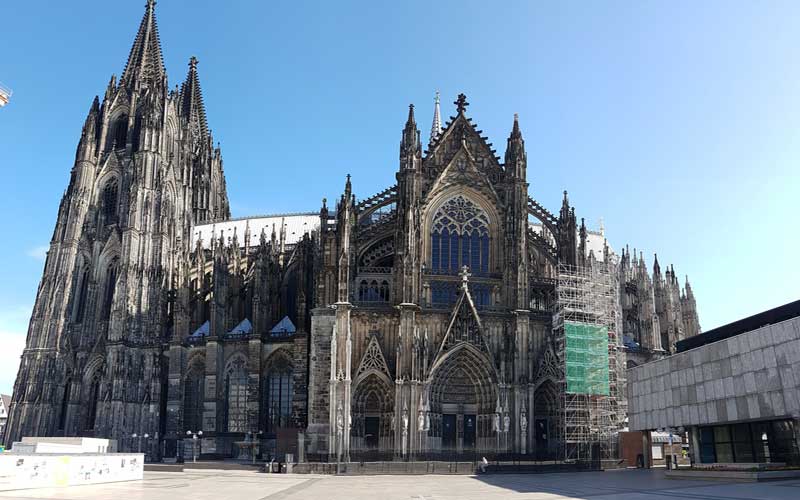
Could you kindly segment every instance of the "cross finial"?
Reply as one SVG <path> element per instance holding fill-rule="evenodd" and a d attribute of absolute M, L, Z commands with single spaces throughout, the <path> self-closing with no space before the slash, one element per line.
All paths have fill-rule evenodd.
<path fill-rule="evenodd" d="M 156 3 L 155 0 L 147 0 L 147 4 L 146 6 L 148 10 L 153 10 L 155 6 Z"/>
<path fill-rule="evenodd" d="M 464 113 L 466 109 L 466 107 L 470 104 L 466 101 L 466 97 L 465 94 L 461 93 L 457 96 L 457 100 L 453 103 L 457 105 L 457 111 L 460 113 Z"/>
<path fill-rule="evenodd" d="M 470 276 L 471 276 L 471 274 L 467 265 L 463 265 L 462 269 L 460 274 L 462 279 L 462 286 L 465 290 L 467 288 L 467 284 Z"/>
<path fill-rule="evenodd" d="M 196 57 L 195 56 L 191 56 L 190 60 L 190 64 L 189 64 L 191 69 L 196 69 L 198 61 Z"/>

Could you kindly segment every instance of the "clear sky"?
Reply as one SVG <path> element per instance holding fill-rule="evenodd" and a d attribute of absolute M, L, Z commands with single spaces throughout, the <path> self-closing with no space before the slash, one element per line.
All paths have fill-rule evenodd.
<path fill-rule="evenodd" d="M 469 96 L 469 114 L 503 155 L 514 112 L 519 113 L 528 155 L 530 194 L 555 212 L 566 188 L 577 213 L 594 229 L 602 216 L 611 246 L 617 250 L 627 243 L 645 252 L 649 267 L 656 251 L 662 266 L 673 262 L 678 276 L 690 275 L 703 330 L 800 298 L 797 221 L 800 187 L 800 3 L 789 1 L 567 1 L 313 2 L 160 0 L 156 9 L 163 51 L 171 87 L 183 81 L 190 56 L 197 55 L 210 128 L 221 143 L 233 216 L 319 209 L 322 197 L 337 198 L 349 172 L 358 197 L 366 197 L 392 184 L 398 164 L 398 146 L 409 103 L 414 103 L 424 138 L 429 131 L 435 89 L 442 91 L 444 117 L 455 114 L 452 102 L 460 91 Z M 81 128 L 94 95 L 102 95 L 112 73 L 121 74 L 146 1 L 32 1 L 5 2 L 0 36 L 0 80 L 15 91 L 10 104 L 0 110 L 0 235 L 0 347 L 0 392 L 10 392 L 62 190 L 66 188 Z"/>

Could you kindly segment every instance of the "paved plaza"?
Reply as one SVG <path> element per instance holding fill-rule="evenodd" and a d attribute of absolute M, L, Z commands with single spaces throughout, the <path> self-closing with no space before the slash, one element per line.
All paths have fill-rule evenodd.
<path fill-rule="evenodd" d="M 52 489 L 35 489 L 0 493 L 0 499 L 122 499 L 174 500 L 186 498 L 196 500 L 286 500 L 305 499 L 342 500 L 409 500 L 576 499 L 667 500 L 683 499 L 702 500 L 763 500 L 800 498 L 800 480 L 763 483 L 742 483 L 670 480 L 659 470 L 630 470 L 601 472 L 525 475 L 449 476 L 349 476 L 271 475 L 249 472 L 214 471 L 204 470 L 179 473 L 159 472 L 146 472 L 142 481 Z"/>

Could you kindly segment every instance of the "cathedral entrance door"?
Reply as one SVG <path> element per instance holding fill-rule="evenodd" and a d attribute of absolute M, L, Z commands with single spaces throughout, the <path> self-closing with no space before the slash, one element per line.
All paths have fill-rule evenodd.
<path fill-rule="evenodd" d="M 380 419 L 376 416 L 366 416 L 364 419 L 364 444 L 367 449 L 377 449 L 379 445 L 379 439 Z"/>
<path fill-rule="evenodd" d="M 463 445 L 464 449 L 474 449 L 476 442 L 476 421 L 477 423 L 476 415 L 470 415 L 464 415 L 464 424 Z"/>
<path fill-rule="evenodd" d="M 442 448 L 446 450 L 451 450 L 456 448 L 457 429 L 456 422 L 456 414 L 442 414 Z"/>
<path fill-rule="evenodd" d="M 547 419 L 535 419 L 535 445 L 537 454 L 544 456 L 548 450 L 548 423 Z"/>

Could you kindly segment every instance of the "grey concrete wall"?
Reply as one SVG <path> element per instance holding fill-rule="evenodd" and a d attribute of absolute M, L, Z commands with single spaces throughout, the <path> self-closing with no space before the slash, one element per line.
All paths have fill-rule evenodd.
<path fill-rule="evenodd" d="M 798 317 L 636 367 L 627 370 L 630 430 L 651 430 L 664 427 L 707 425 L 717 423 L 787 417 L 800 418 L 800 317 Z"/>

